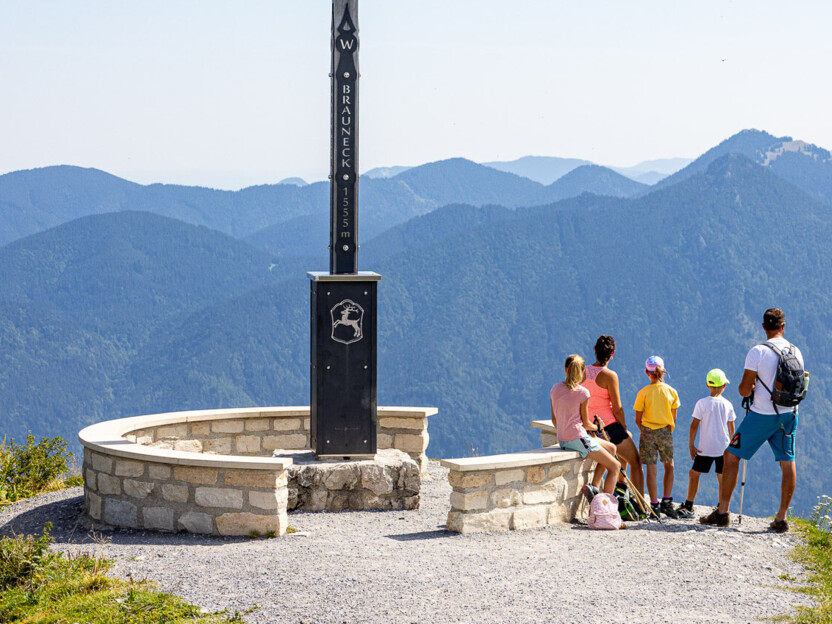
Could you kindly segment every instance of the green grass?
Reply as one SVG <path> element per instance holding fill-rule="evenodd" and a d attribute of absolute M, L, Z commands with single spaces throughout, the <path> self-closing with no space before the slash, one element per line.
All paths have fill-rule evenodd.
<path fill-rule="evenodd" d="M 43 624 L 61 624 L 75 622 L 94 624 L 174 624 L 182 623 L 219 624 L 242 622 L 241 614 L 205 613 L 176 596 L 156 591 L 150 582 L 125 581 L 109 578 L 105 573 L 113 565 L 111 561 L 88 554 L 68 556 L 50 551 L 51 538 L 48 532 L 51 527 L 47 523 L 43 535 L 0 539 L 0 623 Z"/>
<path fill-rule="evenodd" d="M 82 476 L 70 474 L 73 457 L 67 450 L 67 442 L 60 437 L 50 438 L 43 437 L 37 444 L 33 435 L 29 434 L 25 443 L 21 444 L 4 439 L 0 445 L 0 507 L 10 503 L 44 493 L 81 485 L 83 481 Z"/>
<path fill-rule="evenodd" d="M 811 596 L 816 600 L 816 605 L 809 607 L 798 606 L 789 619 L 798 624 L 832 624 L 832 534 L 831 530 L 832 510 L 832 499 L 828 496 L 821 496 L 809 519 L 792 518 L 788 519 L 795 531 L 801 536 L 803 543 L 796 548 L 792 555 L 796 561 L 800 562 L 809 572 L 808 586 L 795 589 Z"/>

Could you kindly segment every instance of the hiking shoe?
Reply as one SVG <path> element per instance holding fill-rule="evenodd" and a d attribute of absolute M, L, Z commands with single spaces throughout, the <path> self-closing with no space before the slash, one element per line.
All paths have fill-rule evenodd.
<path fill-rule="evenodd" d="M 714 525 L 718 527 L 728 527 L 730 523 L 730 512 L 720 513 L 717 508 L 714 508 L 711 513 L 706 516 L 701 516 L 699 520 L 701 524 L 710 525 Z"/>
<path fill-rule="evenodd" d="M 585 484 L 582 488 L 582 493 L 587 500 L 590 504 L 595 495 L 599 493 L 599 489 L 593 485 L 589 484 Z"/>
<path fill-rule="evenodd" d="M 789 526 L 787 520 L 774 520 L 768 527 L 778 533 L 784 533 L 789 531 Z"/>
<path fill-rule="evenodd" d="M 673 507 L 672 502 L 672 498 L 664 498 L 660 504 L 660 511 L 666 516 L 672 519 L 678 519 L 678 515 L 677 511 Z"/>
<path fill-rule="evenodd" d="M 650 506 L 656 518 L 660 517 L 661 508 L 660 503 L 650 503 Z"/>
<path fill-rule="evenodd" d="M 679 518 L 683 518 L 688 519 L 694 517 L 694 512 L 692 508 L 688 508 L 685 504 L 681 504 L 676 511 Z"/>

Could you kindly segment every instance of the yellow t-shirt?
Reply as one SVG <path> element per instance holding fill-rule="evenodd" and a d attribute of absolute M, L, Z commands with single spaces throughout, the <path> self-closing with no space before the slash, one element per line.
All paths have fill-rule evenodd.
<path fill-rule="evenodd" d="M 642 412 L 642 425 L 651 429 L 658 429 L 669 426 L 672 432 L 676 425 L 671 410 L 680 406 L 678 394 L 676 390 L 664 382 L 647 385 L 638 392 L 634 406 L 634 410 Z"/>

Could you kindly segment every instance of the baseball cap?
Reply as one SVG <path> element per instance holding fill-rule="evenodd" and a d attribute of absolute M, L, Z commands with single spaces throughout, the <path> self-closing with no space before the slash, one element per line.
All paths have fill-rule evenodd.
<path fill-rule="evenodd" d="M 663 360 L 661 357 L 653 355 L 646 359 L 645 366 L 646 370 L 650 372 L 654 372 L 658 368 L 665 370 L 665 365 Z"/>
<path fill-rule="evenodd" d="M 720 387 L 726 384 L 730 383 L 725 373 L 720 369 L 716 368 L 711 370 L 707 373 L 706 382 L 708 387 Z"/>

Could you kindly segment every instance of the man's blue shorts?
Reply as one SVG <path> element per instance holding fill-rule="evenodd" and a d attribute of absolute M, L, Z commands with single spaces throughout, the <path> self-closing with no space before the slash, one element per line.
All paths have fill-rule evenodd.
<path fill-rule="evenodd" d="M 795 461 L 795 438 L 798 422 L 798 416 L 796 412 L 790 412 L 777 415 L 760 414 L 750 410 L 737 430 L 727 449 L 732 454 L 742 459 L 749 459 L 757 452 L 764 442 L 768 441 L 776 461 Z"/>

